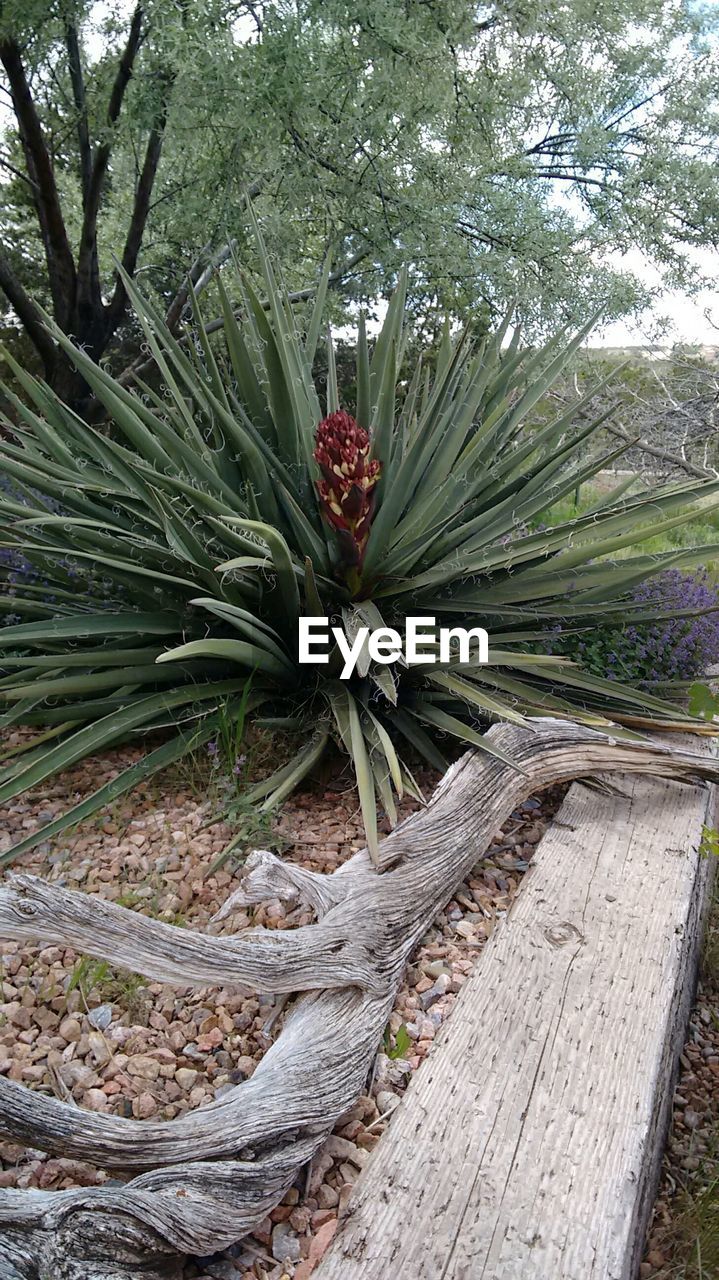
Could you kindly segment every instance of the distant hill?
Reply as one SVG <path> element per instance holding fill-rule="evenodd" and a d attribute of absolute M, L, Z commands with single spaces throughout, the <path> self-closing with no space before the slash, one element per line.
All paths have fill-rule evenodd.
<path fill-rule="evenodd" d="M 669 346 L 655 345 L 599 346 L 589 346 L 584 349 L 586 355 L 603 359 L 630 360 L 638 362 L 645 361 L 667 361 L 680 352 L 688 356 L 701 359 L 710 364 L 719 363 L 719 345 L 685 343 Z"/>

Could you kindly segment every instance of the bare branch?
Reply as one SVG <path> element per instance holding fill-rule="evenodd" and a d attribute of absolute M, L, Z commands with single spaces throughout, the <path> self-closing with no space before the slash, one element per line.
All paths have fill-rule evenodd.
<path fill-rule="evenodd" d="M 606 429 L 616 436 L 631 444 L 634 449 L 639 450 L 681 469 L 693 476 L 703 479 L 716 475 L 716 470 L 698 467 L 682 455 L 653 444 L 646 440 L 632 436 L 616 422 L 606 422 Z"/>
<path fill-rule="evenodd" d="M 212 259 L 210 244 L 206 244 L 202 249 L 191 266 L 183 283 L 170 303 L 165 316 L 165 321 L 170 331 L 174 333 L 182 317 L 189 298 L 189 287 L 191 283 L 196 288 L 197 282 L 208 264 Z M 230 241 L 224 248 L 229 249 Z"/>
<path fill-rule="evenodd" d="M 237 241 L 233 238 L 217 252 L 202 270 L 193 282 L 194 295 L 199 296 L 210 283 L 216 271 L 228 261 L 236 247 Z"/>
<path fill-rule="evenodd" d="M 56 1192 L 5 1191 L 0 1198 L 0 1232 L 3 1248 L 0 1273 L 4 1280 L 38 1276 L 36 1262 L 42 1258 L 42 1275 L 57 1280 L 139 1280 L 181 1280 L 185 1270 L 178 1252 L 208 1254 L 233 1244 L 238 1237 L 252 1230 L 279 1202 L 295 1178 L 297 1169 L 307 1164 L 323 1140 L 321 1135 L 278 1143 L 269 1154 L 251 1159 L 201 1163 L 190 1162 L 180 1169 L 172 1167 L 142 1174 L 123 1186 L 78 1189 Z"/>
<path fill-rule="evenodd" d="M 352 986 L 376 986 L 369 955 L 353 941 L 346 927 L 337 928 L 330 922 L 286 932 L 258 929 L 245 932 L 240 939 L 213 937 L 149 919 L 143 915 L 95 898 L 90 917 L 85 896 L 31 876 L 11 876 L 7 887 L 0 890 L 0 935 L 23 940 L 41 935 L 130 969 L 156 981 L 203 985 L 230 981 L 257 991 L 283 994 L 303 990 Z"/>
<path fill-rule="evenodd" d="M 211 923 L 218 923 L 228 918 L 234 911 L 275 896 L 290 903 L 302 902 L 313 907 L 320 918 L 336 905 L 342 896 L 342 891 L 334 882 L 332 877 L 314 872 L 283 861 L 267 850 L 254 850 L 245 861 L 242 885 L 223 904 L 221 908 L 212 919 Z"/>

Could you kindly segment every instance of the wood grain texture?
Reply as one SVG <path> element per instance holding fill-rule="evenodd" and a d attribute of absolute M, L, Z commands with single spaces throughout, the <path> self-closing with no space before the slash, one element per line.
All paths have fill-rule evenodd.
<path fill-rule="evenodd" d="M 509 916 L 496 931 L 462 992 L 452 1015 L 393 1118 L 389 1130 L 358 1181 L 332 1248 L 317 1272 L 317 1280 L 377 1280 L 399 1274 L 427 1280 L 634 1280 L 643 1251 L 645 1227 L 655 1192 L 677 1065 L 693 994 L 701 930 L 714 861 L 698 854 L 703 823 L 714 824 L 714 789 L 701 793 L 669 781 L 611 776 L 624 794 L 604 794 L 575 783 L 541 844 Z"/>
<path fill-rule="evenodd" d="M 16 1141 L 136 1175 L 123 1185 L 51 1193 L 0 1191 L 0 1280 L 157 1280 L 178 1275 L 183 1253 L 203 1254 L 233 1243 L 265 1217 L 363 1089 L 409 955 L 457 885 L 488 848 L 494 831 L 524 798 L 553 783 L 615 770 L 684 780 L 692 785 L 677 789 L 682 806 L 698 806 L 695 781 L 719 779 L 719 765 L 703 748 L 627 742 L 566 722 L 542 719 L 526 727 L 499 724 L 488 731 L 491 742 L 515 761 L 517 768 L 487 754 L 468 754 L 449 769 L 427 807 L 404 822 L 379 846 L 380 875 L 363 850 L 326 878 L 293 868 L 262 851 L 248 858 L 239 890 L 221 912 L 274 895 L 312 903 L 318 923 L 295 931 L 248 930 L 235 939 L 175 928 L 106 902 L 27 876 L 9 876 L 0 892 L 0 938 L 54 940 L 164 981 L 240 981 L 261 990 L 303 992 L 290 1008 L 281 1031 L 249 1079 L 215 1101 L 170 1122 L 132 1120 L 86 1111 L 0 1077 L 0 1132 Z M 575 870 L 580 893 L 592 879 L 594 834 Z"/>

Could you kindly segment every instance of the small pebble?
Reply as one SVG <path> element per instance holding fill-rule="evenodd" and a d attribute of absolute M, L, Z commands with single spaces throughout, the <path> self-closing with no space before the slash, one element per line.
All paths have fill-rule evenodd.
<path fill-rule="evenodd" d="M 113 1010 L 112 1006 L 108 1004 L 103 1004 L 91 1010 L 87 1015 L 90 1025 L 100 1031 L 106 1030 L 109 1026 L 112 1020 Z"/>
<path fill-rule="evenodd" d="M 301 1256 L 300 1240 L 294 1230 L 287 1221 L 277 1223 L 273 1229 L 271 1242 L 272 1256 L 280 1262 L 295 1262 L 300 1260 Z"/>

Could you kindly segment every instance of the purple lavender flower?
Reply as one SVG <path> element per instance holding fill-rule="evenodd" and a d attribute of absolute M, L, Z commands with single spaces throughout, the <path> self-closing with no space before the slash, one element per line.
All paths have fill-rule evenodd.
<path fill-rule="evenodd" d="M 643 686 L 672 681 L 688 681 L 706 674 L 708 668 L 719 661 L 719 588 L 704 570 L 695 573 L 668 570 L 635 587 L 628 598 L 628 603 L 645 608 L 647 612 L 669 615 L 644 622 L 629 618 L 626 625 L 596 627 L 578 634 L 555 624 L 548 628 L 548 651 L 579 660 L 585 669 L 602 677 Z"/>

